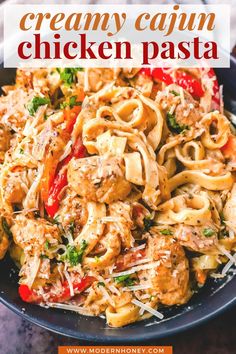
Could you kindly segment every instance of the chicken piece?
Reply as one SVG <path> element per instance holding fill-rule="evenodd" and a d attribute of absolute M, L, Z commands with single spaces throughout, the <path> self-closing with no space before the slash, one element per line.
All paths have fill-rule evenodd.
<path fill-rule="evenodd" d="M 190 93 L 184 90 L 179 86 L 175 84 L 170 84 L 172 85 L 167 86 L 165 91 L 159 91 L 156 97 L 156 101 L 167 113 L 170 112 L 175 118 L 176 123 L 183 127 L 184 126 L 189 126 L 187 127 L 195 126 L 196 122 L 197 122 L 202 118 L 202 114 L 200 106 L 198 102 L 194 100 Z"/>
<path fill-rule="evenodd" d="M 37 92 L 41 92 L 45 94 L 53 95 L 60 85 L 60 74 L 55 69 L 51 68 L 45 68 L 37 69 L 17 69 L 16 76 L 16 86 L 24 89 L 28 91 L 32 89 Z"/>
<path fill-rule="evenodd" d="M 133 73 L 131 72 L 130 76 L 127 76 L 127 74 L 125 71 L 124 74 L 129 80 L 130 85 L 141 92 L 144 96 L 150 97 L 151 93 L 152 93 L 153 85 L 154 85 L 153 81 L 148 75 L 137 74 L 137 76 L 134 70 L 135 76 L 131 74 Z M 124 68 L 123 71 L 125 70 Z M 127 83 L 126 84 L 127 86 Z"/>
<path fill-rule="evenodd" d="M 117 79 L 120 69 L 118 68 L 113 69 L 111 68 L 89 68 L 87 69 L 86 70 L 82 72 L 78 72 L 77 75 L 78 82 L 80 85 L 84 85 L 84 90 L 90 92 L 96 92 L 103 88 L 106 84 L 108 84 Z"/>
<path fill-rule="evenodd" d="M 3 259 L 7 251 L 9 246 L 9 242 L 8 237 L 3 233 L 5 232 L 0 232 L 0 260 Z"/>
<path fill-rule="evenodd" d="M 223 211 L 223 215 L 226 221 L 230 222 L 232 227 L 236 230 L 236 183 L 235 183 L 229 195 L 224 207 Z"/>
<path fill-rule="evenodd" d="M 131 217 L 131 206 L 127 203 L 119 202 L 114 203 L 110 204 L 109 209 L 111 218 L 118 219 L 115 222 L 110 224 L 110 229 L 112 229 L 116 230 L 118 226 L 120 237 L 122 241 L 122 244 L 124 248 L 130 248 L 134 245 L 134 240 L 132 235 L 131 230 L 133 227 L 133 223 Z"/>
<path fill-rule="evenodd" d="M 9 248 L 9 252 L 10 256 L 18 268 L 20 269 L 21 267 L 24 263 L 25 258 L 24 253 L 22 248 L 17 245 L 13 242 L 12 242 Z"/>
<path fill-rule="evenodd" d="M 155 268 L 148 271 L 147 279 L 149 276 L 154 290 L 156 292 L 160 302 L 165 305 L 170 306 L 183 304 L 187 302 L 191 296 L 191 293 L 189 285 L 189 264 L 184 252 L 183 247 L 173 237 L 154 234 L 153 237 L 149 237 L 147 249 L 147 258 L 151 258 L 154 261 L 159 261 L 160 265 Z"/>
<path fill-rule="evenodd" d="M 192 251 L 203 253 L 219 254 L 219 251 L 217 247 L 218 243 L 217 231 L 214 226 L 210 225 L 198 226 L 189 226 L 182 224 L 177 226 L 174 236 L 180 243 L 183 246 L 187 248 Z"/>
<path fill-rule="evenodd" d="M 28 181 L 25 181 L 25 173 L 22 171 L 17 171 L 15 172 L 9 172 L 7 179 L 5 188 L 4 193 L 4 199 L 9 203 L 22 203 L 23 199 L 25 198 L 27 187 Z"/>
<path fill-rule="evenodd" d="M 84 197 L 88 200 L 108 204 L 120 200 L 124 200 L 131 191 L 131 184 L 125 178 L 125 169 L 123 159 L 118 157 L 114 157 L 106 158 L 98 156 L 91 157 L 80 159 L 72 159 L 68 167 L 68 183 L 77 194 Z"/>
<path fill-rule="evenodd" d="M 6 126 L 0 123 L 0 161 L 3 161 L 4 159 L 5 152 L 9 149 L 10 143 L 10 133 L 8 129 L 6 129 Z"/>
<path fill-rule="evenodd" d="M 5 190 L 4 188 L 3 196 L 6 202 L 9 203 L 13 203 L 17 204 L 22 203 L 26 195 L 36 176 L 36 170 L 34 169 L 27 169 L 23 167 L 19 166 L 17 166 L 10 169 L 5 177 L 4 175 L 4 184 Z"/>
<path fill-rule="evenodd" d="M 65 230 L 69 229 L 71 232 L 71 228 L 75 229 L 73 230 L 76 235 L 86 223 L 87 222 L 88 214 L 86 203 L 82 199 L 78 197 L 74 191 L 68 190 L 66 195 L 64 199 L 62 200 L 60 204 L 60 208 L 57 213 L 57 219 L 62 225 Z"/>
<path fill-rule="evenodd" d="M 84 260 L 84 264 L 88 267 L 92 269 L 104 269 L 109 266 L 112 265 L 117 256 L 120 254 L 121 247 L 121 243 L 120 238 L 118 233 L 113 230 L 111 229 L 113 228 L 108 227 L 108 232 L 105 236 L 104 235 L 100 241 L 101 246 L 101 250 L 103 250 L 103 254 L 99 254 L 99 257 L 93 257 L 87 256 Z"/>
<path fill-rule="evenodd" d="M 23 215 L 17 215 L 14 224 L 11 228 L 11 231 L 13 235 L 14 242 L 22 248 L 26 254 L 32 255 L 36 255 L 47 254 L 47 249 L 53 246 L 57 246 L 60 240 L 60 236 L 59 231 L 57 226 L 51 224 L 44 219 L 30 219 Z"/>
<path fill-rule="evenodd" d="M 16 86 L 21 88 L 28 89 L 33 89 L 33 70 L 27 69 L 17 69 L 16 74 Z"/>

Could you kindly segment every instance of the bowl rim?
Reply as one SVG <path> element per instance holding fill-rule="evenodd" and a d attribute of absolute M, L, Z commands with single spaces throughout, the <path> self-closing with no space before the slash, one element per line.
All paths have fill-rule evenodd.
<path fill-rule="evenodd" d="M 234 276 L 228 281 L 220 291 L 225 291 L 227 287 L 227 293 L 233 295 L 226 302 L 222 297 L 220 306 L 215 306 L 212 311 L 208 312 L 202 316 L 201 312 L 201 308 L 204 304 L 194 307 L 190 312 L 196 312 L 194 313 L 195 319 L 187 323 L 185 323 L 176 327 L 157 332 L 154 330 L 156 325 L 158 329 L 158 323 L 153 326 L 154 331 L 149 331 L 148 328 L 143 326 L 143 333 L 137 338 L 136 336 L 128 334 L 127 336 L 125 333 L 125 326 L 124 329 L 124 336 L 115 337 L 107 334 L 99 334 L 95 336 L 84 331 L 75 330 L 66 328 L 66 332 L 63 332 L 63 326 L 59 325 L 51 324 L 46 320 L 39 319 L 22 311 L 22 306 L 17 305 L 7 300 L 0 294 L 0 302 L 16 314 L 24 319 L 45 329 L 60 335 L 71 338 L 98 343 L 109 344 L 123 344 L 127 342 L 131 344 L 140 343 L 149 340 L 153 340 L 173 336 L 181 332 L 186 331 L 203 324 L 236 305 L 236 283 L 236 277 Z M 180 317 L 185 317 L 189 312 L 180 314 Z M 213 296 L 219 297 L 219 292 L 215 292 Z M 171 321 L 172 317 L 168 320 Z"/>

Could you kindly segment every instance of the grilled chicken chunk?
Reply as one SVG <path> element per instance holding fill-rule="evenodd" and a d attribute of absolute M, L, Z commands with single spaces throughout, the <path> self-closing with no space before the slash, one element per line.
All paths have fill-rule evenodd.
<path fill-rule="evenodd" d="M 116 157 L 111 157 L 107 158 L 98 156 L 93 156 L 82 159 L 72 159 L 68 167 L 68 183 L 77 194 L 84 197 L 88 200 L 108 204 L 112 202 L 125 199 L 131 190 L 131 185 L 125 178 L 125 170 L 122 158 Z"/>

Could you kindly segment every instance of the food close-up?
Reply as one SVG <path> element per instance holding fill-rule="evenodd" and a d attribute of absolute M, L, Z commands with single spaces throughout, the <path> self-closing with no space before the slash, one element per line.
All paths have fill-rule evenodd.
<path fill-rule="evenodd" d="M 225 111 L 222 92 L 214 70 L 209 68 L 131 68 L 45 68 L 41 69 L 17 69 L 14 84 L 2 87 L 0 102 L 0 260 L 9 254 L 19 274 L 18 295 L 23 301 L 38 306 L 76 312 L 85 316 L 99 316 L 111 327 L 122 327 L 154 316 L 161 321 L 163 308 L 184 305 L 204 287 L 210 278 L 222 279 L 235 263 L 236 239 L 236 186 L 235 182 L 236 160 L 236 131 L 232 123 L 232 115 Z"/>

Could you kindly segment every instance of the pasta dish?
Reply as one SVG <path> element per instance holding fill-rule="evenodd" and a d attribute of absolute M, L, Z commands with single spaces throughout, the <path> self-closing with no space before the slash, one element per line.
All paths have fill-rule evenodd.
<path fill-rule="evenodd" d="M 235 182 L 236 160 L 236 134 L 230 119 L 224 114 L 221 88 L 212 69 L 166 69 L 156 68 L 148 69 L 49 68 L 45 69 L 17 69 L 15 85 L 3 86 L 3 94 L 0 98 L 0 206 L 1 213 L 0 234 L 0 260 L 8 253 L 19 269 L 19 295 L 23 301 L 47 307 L 73 311 L 86 316 L 102 316 L 111 327 L 121 327 L 152 316 L 163 319 L 163 307 L 185 304 L 209 277 L 223 278 L 236 261 L 236 186 Z"/>

